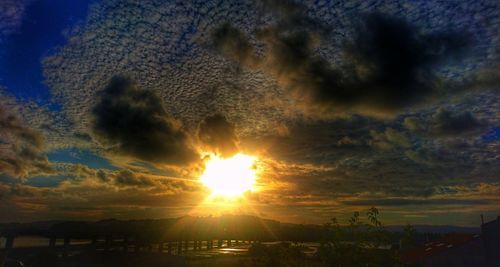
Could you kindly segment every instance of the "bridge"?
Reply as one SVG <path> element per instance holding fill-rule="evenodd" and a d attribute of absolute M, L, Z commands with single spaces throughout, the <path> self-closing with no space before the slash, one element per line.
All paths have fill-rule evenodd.
<path fill-rule="evenodd" d="M 15 239 L 25 236 L 35 236 L 47 239 L 47 248 L 66 256 L 73 250 L 120 251 L 129 253 L 150 252 L 166 253 L 176 255 L 182 255 L 193 252 L 223 248 L 228 248 L 258 242 L 285 240 L 290 241 L 318 241 L 324 233 L 321 229 L 311 229 L 311 227 L 282 225 L 278 222 L 250 216 L 224 216 L 216 218 L 210 217 L 206 218 L 184 217 L 176 219 L 123 221 L 115 220 L 108 220 L 96 222 L 64 222 L 54 224 L 47 228 L 30 226 L 26 227 L 15 227 L 0 229 L 0 236 L 6 239 L 4 251 L 9 251 L 22 249 L 15 247 Z M 86 244 L 71 241 L 87 240 Z"/>
<path fill-rule="evenodd" d="M 125 234 L 101 235 L 93 235 L 89 238 L 80 235 L 74 236 L 70 235 L 58 236 L 43 234 L 36 234 L 38 235 L 20 233 L 14 234 L 7 233 L 2 235 L 6 240 L 4 248 L 1 249 L 7 253 L 13 250 L 22 250 L 26 248 L 15 248 L 14 243 L 16 238 L 21 238 L 26 236 L 46 238 L 48 240 L 46 248 L 59 253 L 64 256 L 68 256 L 71 251 L 76 250 L 116 251 L 129 252 L 127 253 L 152 252 L 165 253 L 177 255 L 182 255 L 193 252 L 223 248 L 229 248 L 246 244 L 250 244 L 261 241 L 253 240 L 223 239 L 195 240 L 164 240 L 150 241 L 142 240 L 136 236 Z M 86 244 L 81 244 L 81 240 L 88 240 Z M 72 244 L 72 240 L 77 242 L 77 244 Z M 62 245 L 56 245 L 62 241 Z"/>

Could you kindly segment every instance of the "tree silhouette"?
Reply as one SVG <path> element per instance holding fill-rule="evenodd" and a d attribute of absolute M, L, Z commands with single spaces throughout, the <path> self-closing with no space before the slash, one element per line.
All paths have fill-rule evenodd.
<path fill-rule="evenodd" d="M 382 224 L 379 219 L 379 212 L 377 208 L 373 207 L 366 212 L 368 223 L 363 222 L 358 211 L 354 212 L 348 221 L 348 225 L 344 227 L 339 224 L 336 218 L 332 218 L 331 222 L 324 225 L 328 233 L 323 240 L 316 256 L 324 263 L 329 266 L 336 267 L 387 267 L 396 265 L 396 259 L 395 255 L 392 251 L 385 249 L 380 249 L 381 245 L 389 243 L 389 235 L 383 228 Z"/>
<path fill-rule="evenodd" d="M 403 239 L 402 237 L 401 244 L 402 248 L 409 248 L 415 246 L 417 242 L 417 232 L 415 228 L 412 225 L 408 224 L 404 227 L 403 235 Z"/>

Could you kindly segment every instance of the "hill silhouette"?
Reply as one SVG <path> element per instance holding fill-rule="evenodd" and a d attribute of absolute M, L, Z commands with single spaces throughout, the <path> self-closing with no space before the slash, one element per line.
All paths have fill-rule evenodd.
<path fill-rule="evenodd" d="M 133 237 L 135 240 L 149 242 L 175 240 L 207 240 L 222 239 L 268 241 L 295 241 L 299 242 L 320 241 L 328 231 L 323 225 L 283 223 L 278 221 L 266 219 L 248 215 L 224 215 L 217 217 L 199 217 L 185 216 L 177 218 L 160 219 L 126 220 L 108 219 L 94 222 L 88 221 L 48 221 L 28 223 L 18 223 L 0 224 L 0 234 L 5 235 L 38 235 L 52 237 L 90 238 L 97 236 Z M 480 230 L 472 227 L 418 225 L 414 227 L 421 233 L 435 233 L 440 234 L 450 232 L 474 233 Z M 392 225 L 384 228 L 397 236 L 402 230 L 404 226 Z"/>

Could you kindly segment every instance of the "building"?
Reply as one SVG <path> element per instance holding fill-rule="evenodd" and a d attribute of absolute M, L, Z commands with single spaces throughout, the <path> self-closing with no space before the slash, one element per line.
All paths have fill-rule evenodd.
<path fill-rule="evenodd" d="M 481 228 L 486 264 L 485 266 L 490 267 L 500 267 L 500 215 L 497 219 L 486 223 L 482 223 Z"/>
<path fill-rule="evenodd" d="M 399 254 L 401 262 L 407 266 L 444 267 L 500 267 L 500 216 L 495 220 L 481 224 L 481 235 L 452 233 L 418 247 L 402 251 Z"/>
<path fill-rule="evenodd" d="M 425 245 L 406 250 L 400 253 L 400 259 L 403 264 L 414 266 L 437 267 L 476 267 L 485 266 L 483 243 L 480 235 L 468 234 L 454 234 L 448 234 L 437 240 L 425 244 Z"/>

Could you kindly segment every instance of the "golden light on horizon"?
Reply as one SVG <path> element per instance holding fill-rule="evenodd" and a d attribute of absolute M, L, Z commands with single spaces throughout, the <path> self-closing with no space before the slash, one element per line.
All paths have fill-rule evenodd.
<path fill-rule="evenodd" d="M 201 182 L 212 191 L 212 196 L 236 197 L 254 189 L 256 179 L 256 175 L 254 167 L 255 157 L 243 154 L 237 154 L 229 158 L 221 158 L 217 156 L 212 156 L 210 160 L 206 163 L 205 170 L 200 179 Z"/>

